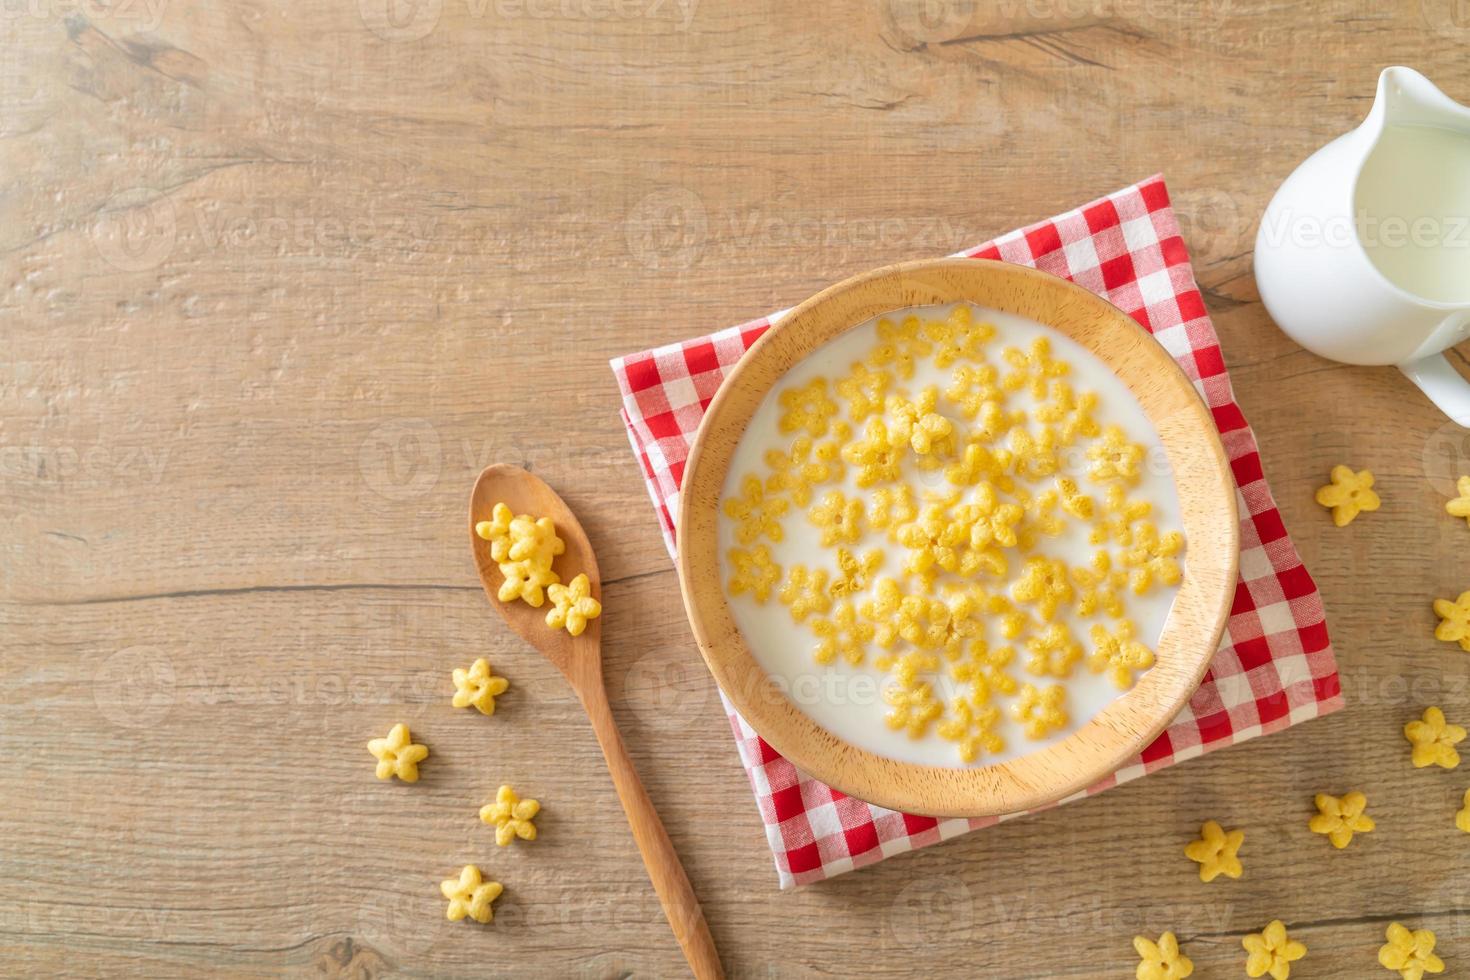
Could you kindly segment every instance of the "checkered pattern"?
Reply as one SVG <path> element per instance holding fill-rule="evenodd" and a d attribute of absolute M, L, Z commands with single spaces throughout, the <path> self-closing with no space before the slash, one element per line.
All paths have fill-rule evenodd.
<path fill-rule="evenodd" d="M 1331 712 L 1343 703 L 1319 594 L 1284 527 L 1263 475 L 1257 444 L 1235 400 L 1216 335 L 1194 278 L 1162 177 L 1156 176 L 1079 208 L 959 254 L 1032 266 L 1078 283 L 1110 301 L 1142 324 L 1181 365 L 1213 413 L 1237 483 L 1241 530 L 1240 578 L 1225 635 L 1199 689 L 1173 723 L 1137 757 L 1108 778 L 1063 802 L 1086 796 L 1184 760 Z M 741 758 L 750 777 L 783 888 L 816 881 L 1016 816 L 942 820 L 890 811 L 853 799 L 803 774 L 772 749 L 726 702 Z M 761 333 L 784 314 L 779 313 L 708 336 L 616 359 L 611 364 L 624 396 L 622 414 L 672 555 L 682 467 L 699 421 L 726 373 Z"/>

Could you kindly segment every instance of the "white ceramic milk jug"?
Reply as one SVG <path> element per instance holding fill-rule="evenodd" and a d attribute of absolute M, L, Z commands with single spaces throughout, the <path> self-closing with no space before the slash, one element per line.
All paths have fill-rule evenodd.
<path fill-rule="evenodd" d="M 1405 67 L 1390 67 L 1381 73 L 1375 103 L 1362 125 L 1317 151 L 1288 177 L 1269 204 L 1257 236 L 1254 263 L 1259 290 L 1270 315 L 1291 338 L 1321 356 L 1352 364 L 1397 366 L 1457 423 L 1470 428 L 1470 385 L 1450 364 L 1442 352 L 1470 336 L 1470 108 L 1454 102 L 1421 74 Z"/>

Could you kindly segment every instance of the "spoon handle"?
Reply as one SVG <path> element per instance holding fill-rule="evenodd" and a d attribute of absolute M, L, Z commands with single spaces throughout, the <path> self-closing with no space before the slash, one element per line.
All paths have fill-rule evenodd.
<path fill-rule="evenodd" d="M 579 693 L 607 762 L 612 778 L 646 867 L 665 914 L 697 980 L 720 980 L 724 975 L 713 940 L 699 904 L 675 850 L 639 777 L 617 729 L 602 684 L 596 683 L 579 687 Z"/>

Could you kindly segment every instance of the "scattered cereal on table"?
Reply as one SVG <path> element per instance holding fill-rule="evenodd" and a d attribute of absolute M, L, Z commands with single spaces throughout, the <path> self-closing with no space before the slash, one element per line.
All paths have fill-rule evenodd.
<path fill-rule="evenodd" d="M 1362 512 L 1377 511 L 1381 502 L 1379 495 L 1373 490 L 1374 478 L 1372 472 L 1366 469 L 1355 473 L 1349 466 L 1339 464 L 1332 469 L 1330 475 L 1331 483 L 1318 489 L 1314 497 L 1318 504 L 1330 509 L 1336 526 L 1343 527 L 1350 523 Z"/>
<path fill-rule="evenodd" d="M 545 618 L 547 625 L 553 629 L 565 628 L 572 637 L 580 636 L 585 630 L 589 621 L 598 618 L 602 610 L 601 602 L 591 596 L 590 583 L 585 573 L 580 573 L 567 585 L 554 584 L 547 587 L 547 595 L 554 605 Z"/>
<path fill-rule="evenodd" d="M 456 690 L 451 703 L 456 708 L 474 707 L 487 716 L 494 714 L 496 705 L 495 699 L 509 688 L 509 681 L 492 673 L 488 660 L 481 658 L 473 662 L 469 669 L 455 668 L 451 673 Z"/>
<path fill-rule="evenodd" d="M 1342 849 L 1347 847 L 1355 833 L 1367 833 L 1375 830 L 1375 822 L 1364 813 L 1367 801 L 1364 793 L 1353 791 L 1339 798 L 1326 794 L 1317 794 L 1314 802 L 1320 812 L 1309 820 L 1309 829 L 1313 832 L 1327 836 L 1335 848 Z"/>
<path fill-rule="evenodd" d="M 1242 944 L 1248 954 L 1246 969 L 1247 975 L 1252 978 L 1258 978 L 1268 974 L 1275 980 L 1288 980 L 1290 973 L 1290 964 L 1303 958 L 1307 952 L 1305 944 L 1290 938 L 1282 921 L 1278 919 L 1271 922 L 1260 933 L 1243 936 Z"/>
<path fill-rule="evenodd" d="M 412 742 L 410 731 L 406 724 L 395 724 L 386 737 L 372 739 L 367 744 L 368 751 L 377 759 L 376 775 L 379 780 L 387 780 L 396 777 L 404 782 L 413 783 L 419 779 L 418 764 L 429 755 L 426 746 Z"/>
<path fill-rule="evenodd" d="M 1455 813 L 1455 824 L 1457 828 L 1466 833 L 1470 833 L 1470 790 L 1467 790 L 1463 798 L 1463 807 Z"/>
<path fill-rule="evenodd" d="M 496 828 L 496 843 L 500 846 L 508 846 L 516 837 L 530 842 L 536 839 L 537 833 L 533 820 L 540 810 L 540 804 L 535 799 L 520 799 L 510 786 L 502 785 L 498 790 L 495 802 L 482 807 L 479 812 L 480 819 L 487 824 L 493 824 Z"/>
<path fill-rule="evenodd" d="M 1454 601 L 1442 599 L 1435 600 L 1433 610 L 1442 620 L 1435 631 L 1435 637 L 1441 641 L 1458 643 L 1463 651 L 1470 652 L 1470 591 L 1465 591 Z"/>
<path fill-rule="evenodd" d="M 1455 746 L 1466 738 L 1467 733 L 1465 728 L 1447 723 L 1442 710 L 1434 705 L 1424 710 L 1422 718 L 1408 722 L 1404 727 L 1404 734 L 1412 746 L 1412 763 L 1415 768 L 1423 768 L 1433 765 L 1448 769 L 1456 768 L 1460 762 L 1460 756 Z"/>
<path fill-rule="evenodd" d="M 448 879 L 441 881 L 441 892 L 448 901 L 446 916 L 450 921 L 458 921 L 468 917 L 484 925 L 493 921 L 492 902 L 503 893 L 503 887 L 499 882 L 484 881 L 480 869 L 475 865 L 465 865 L 457 879 Z"/>
<path fill-rule="evenodd" d="M 1244 841 L 1244 831 L 1236 830 L 1227 832 L 1213 819 L 1201 825 L 1200 838 L 1186 845 L 1184 853 L 1190 860 L 1200 864 L 1199 873 L 1200 881 L 1209 883 L 1222 874 L 1231 879 L 1239 879 L 1244 871 L 1237 852 Z"/>
<path fill-rule="evenodd" d="M 1453 516 L 1465 518 L 1470 525 L 1470 475 L 1459 477 L 1457 484 L 1457 497 L 1448 501 L 1446 505 L 1446 511 Z"/>
<path fill-rule="evenodd" d="M 1445 963 L 1434 952 L 1437 936 L 1427 928 L 1412 931 L 1395 921 L 1387 927 L 1386 934 L 1387 943 L 1379 949 L 1378 962 L 1388 970 L 1399 972 L 1402 980 L 1421 980 L 1425 973 L 1437 974 L 1445 971 Z"/>
<path fill-rule="evenodd" d="M 1142 936 L 1136 936 L 1132 942 L 1140 960 L 1135 973 L 1137 980 L 1182 980 L 1191 976 L 1194 968 L 1191 960 L 1184 955 L 1173 932 L 1164 932 L 1156 943 Z"/>

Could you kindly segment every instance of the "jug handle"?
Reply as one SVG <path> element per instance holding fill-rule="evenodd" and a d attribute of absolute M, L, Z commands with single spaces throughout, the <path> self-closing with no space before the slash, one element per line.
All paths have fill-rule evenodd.
<path fill-rule="evenodd" d="M 1430 400 L 1457 424 L 1470 429 L 1470 381 L 1460 375 L 1442 352 L 1436 354 L 1399 365 L 1401 371 L 1428 396 Z"/>

